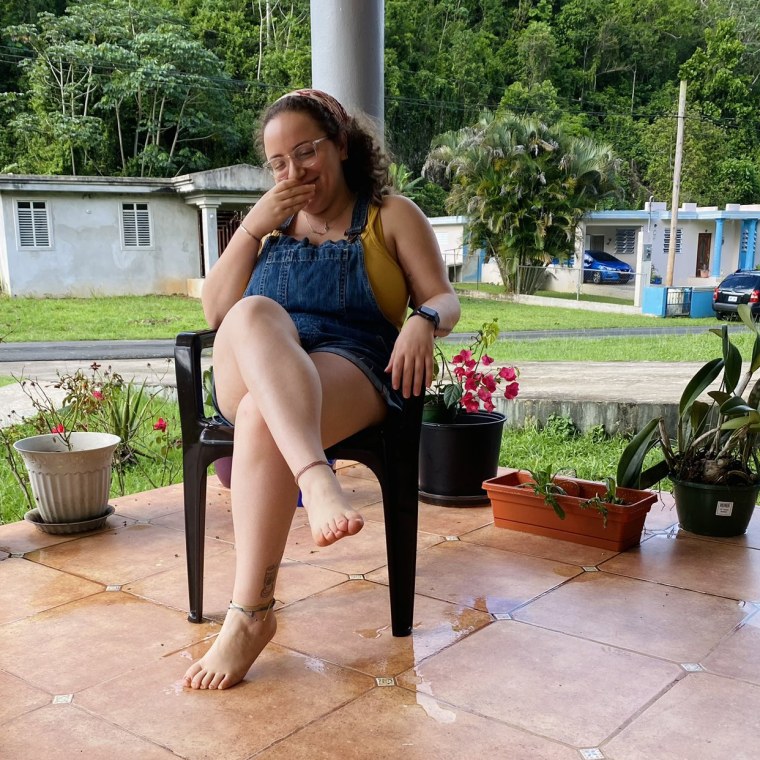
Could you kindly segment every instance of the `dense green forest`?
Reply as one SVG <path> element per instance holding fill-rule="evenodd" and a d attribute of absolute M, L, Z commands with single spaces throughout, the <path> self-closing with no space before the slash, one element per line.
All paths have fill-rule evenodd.
<path fill-rule="evenodd" d="M 679 79 L 689 80 L 681 200 L 712 204 L 760 202 L 760 19 L 756 0 L 385 0 L 385 69 L 387 141 L 397 161 L 417 177 L 436 137 L 477 123 L 484 110 L 507 111 L 561 127 L 564 133 L 611 146 L 621 161 L 623 193 L 614 203 L 636 208 L 650 196 L 665 200 L 670 196 Z M 253 137 L 261 107 L 290 88 L 310 84 L 309 0 L 6 0 L 0 9 L 0 171 L 19 173 L 166 176 L 241 162 L 261 162 Z M 420 186 L 430 208 L 442 200 L 435 188 Z"/>

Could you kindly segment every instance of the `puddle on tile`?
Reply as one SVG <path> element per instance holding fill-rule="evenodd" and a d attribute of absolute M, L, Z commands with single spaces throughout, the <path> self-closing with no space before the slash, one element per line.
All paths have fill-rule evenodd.
<path fill-rule="evenodd" d="M 380 638 L 383 632 L 390 628 L 389 624 L 382 627 L 377 629 L 363 629 L 357 630 L 354 632 L 364 639 L 375 639 Z"/>

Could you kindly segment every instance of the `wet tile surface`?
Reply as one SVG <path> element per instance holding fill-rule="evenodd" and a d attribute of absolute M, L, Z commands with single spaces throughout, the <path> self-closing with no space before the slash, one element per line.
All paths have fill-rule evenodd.
<path fill-rule="evenodd" d="M 758 755 L 757 739 L 754 730 L 760 705 L 760 687 L 704 673 L 690 673 L 647 709 L 605 747 L 605 752 L 614 760 L 625 760 L 629 758 L 687 758 L 691 760 L 754 760 Z"/>
<path fill-rule="evenodd" d="M 678 666 L 631 652 L 544 630 L 513 621 L 499 621 L 472 635 L 459 644 L 433 657 L 399 679 L 402 685 L 419 688 L 446 702 L 491 718 L 519 726 L 532 733 L 580 747 L 595 747 L 681 675 Z M 466 672 L 467 678 L 452 679 L 449 674 Z"/>
<path fill-rule="evenodd" d="M 697 537 L 679 530 L 666 494 L 651 508 L 641 546 L 619 554 L 494 527 L 490 508 L 446 508 L 420 504 L 416 608 L 412 637 L 391 636 L 382 505 L 376 479 L 366 468 L 339 463 L 341 482 L 368 522 L 360 534 L 323 550 L 313 545 L 304 510 L 296 510 L 277 587 L 278 633 L 240 685 L 226 692 L 191 692 L 180 685 L 185 668 L 209 647 L 227 608 L 235 564 L 229 492 L 209 477 L 206 534 L 204 624 L 188 623 L 181 485 L 112 500 L 117 510 L 104 531 L 80 536 L 47 536 L 23 521 L 0 527 L 0 755 L 14 757 L 119 759 L 206 758 L 293 760 L 342 757 L 458 760 L 478 756 L 560 760 L 599 756 L 611 760 L 717 760 L 758 757 L 755 728 L 760 705 L 760 518 L 756 512 L 746 536 L 727 539 Z"/>

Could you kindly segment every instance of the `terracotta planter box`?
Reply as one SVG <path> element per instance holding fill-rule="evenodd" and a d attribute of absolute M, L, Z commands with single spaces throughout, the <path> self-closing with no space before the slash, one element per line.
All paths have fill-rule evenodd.
<path fill-rule="evenodd" d="M 546 504 L 542 495 L 536 495 L 530 486 L 520 486 L 533 480 L 527 471 L 514 471 L 485 481 L 483 485 L 491 501 L 495 526 L 523 531 L 618 552 L 639 544 L 646 516 L 657 497 L 656 493 L 632 489 L 617 488 L 617 495 L 626 501 L 624 505 L 609 504 L 606 527 L 602 516 L 594 507 L 582 508 L 582 504 L 593 497 L 603 495 L 606 491 L 604 484 L 595 482 L 563 477 L 556 479 L 564 487 L 569 482 L 578 486 L 571 489 L 579 495 L 556 496 L 566 515 L 564 521 L 558 517 L 551 505 Z"/>

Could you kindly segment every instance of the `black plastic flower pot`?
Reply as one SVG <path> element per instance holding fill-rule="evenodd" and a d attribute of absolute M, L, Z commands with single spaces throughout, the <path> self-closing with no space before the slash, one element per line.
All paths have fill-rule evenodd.
<path fill-rule="evenodd" d="M 741 535 L 746 532 L 755 507 L 760 485 L 720 485 L 697 483 L 672 479 L 674 486 L 674 498 L 680 525 L 683 529 L 695 534 L 716 537 L 728 537 Z"/>
<path fill-rule="evenodd" d="M 421 501 L 442 506 L 471 506 L 489 504 L 488 495 L 482 486 L 482 482 L 497 475 L 498 462 L 505 416 L 501 412 L 480 412 L 471 413 L 460 412 L 452 423 L 423 422 L 420 441 L 419 462 L 419 492 Z"/>

